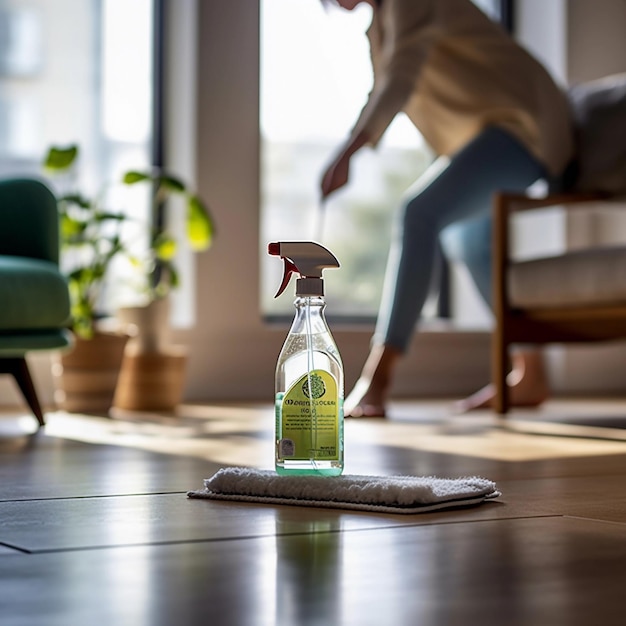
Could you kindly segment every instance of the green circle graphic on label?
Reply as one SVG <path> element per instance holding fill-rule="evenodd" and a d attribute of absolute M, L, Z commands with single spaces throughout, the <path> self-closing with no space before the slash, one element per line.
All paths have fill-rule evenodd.
<path fill-rule="evenodd" d="M 319 375 L 315 374 L 310 374 L 310 381 L 311 391 L 309 391 L 309 379 L 307 378 L 304 382 L 302 386 L 302 390 L 305 396 L 309 398 L 317 399 L 323 396 L 326 392 L 325 385 L 323 379 Z"/>

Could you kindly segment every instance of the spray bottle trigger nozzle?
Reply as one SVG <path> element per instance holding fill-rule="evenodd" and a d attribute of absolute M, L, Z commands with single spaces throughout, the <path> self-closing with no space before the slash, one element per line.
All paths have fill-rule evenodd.
<path fill-rule="evenodd" d="M 282 281 L 280 286 L 277 292 L 274 297 L 280 296 L 287 286 L 290 280 L 292 273 L 296 273 L 299 274 L 299 270 L 295 264 L 287 258 L 283 257 L 284 265 L 284 272 Z"/>

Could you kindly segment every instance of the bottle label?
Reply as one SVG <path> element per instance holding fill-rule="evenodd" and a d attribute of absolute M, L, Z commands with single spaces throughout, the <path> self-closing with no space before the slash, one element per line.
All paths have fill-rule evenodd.
<path fill-rule="evenodd" d="M 280 426 L 278 446 L 278 458 L 288 460 L 339 460 L 339 404 L 337 380 L 326 370 L 313 370 L 300 378 L 287 390 L 280 404 Z"/>

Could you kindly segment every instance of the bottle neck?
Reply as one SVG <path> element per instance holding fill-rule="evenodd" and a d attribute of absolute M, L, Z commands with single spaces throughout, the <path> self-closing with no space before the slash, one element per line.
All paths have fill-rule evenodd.
<path fill-rule="evenodd" d="M 324 308 L 326 303 L 324 298 L 320 296 L 297 296 L 294 302 L 295 309 L 300 309 L 304 307 L 308 307 L 313 308 L 320 310 Z"/>
<path fill-rule="evenodd" d="M 305 335 L 322 335 L 331 334 L 325 318 L 324 311 L 326 303 L 322 297 L 316 296 L 298 296 L 294 303 L 296 311 L 290 330 L 290 334 Z"/>
<path fill-rule="evenodd" d="M 309 333 L 316 334 L 326 332 L 327 328 L 324 313 L 325 303 L 324 299 L 318 296 L 298 296 L 294 303 L 296 312 L 291 331 L 297 333 Z"/>

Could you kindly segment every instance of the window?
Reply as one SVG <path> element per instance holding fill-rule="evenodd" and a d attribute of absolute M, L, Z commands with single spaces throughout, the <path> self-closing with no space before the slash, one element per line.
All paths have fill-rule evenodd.
<path fill-rule="evenodd" d="M 153 49 L 155 9 L 159 4 L 154 0 L 31 0 L 27 3 L 10 0 L 0 0 L 0 176 L 23 175 L 40 176 L 42 159 L 49 145 L 77 143 L 81 149 L 81 158 L 78 170 L 80 190 L 91 195 L 99 192 L 105 184 L 119 180 L 121 172 L 130 168 L 144 168 L 153 162 L 154 129 L 153 106 Z M 110 202 L 118 210 L 127 210 L 132 216 L 146 221 L 147 196 L 123 197 L 113 194 Z M 122 295 L 111 288 L 106 300 L 114 302 Z M 137 233 L 135 245 L 142 246 L 141 236 Z M 119 280 L 111 280 L 111 285 L 121 285 Z"/>
<path fill-rule="evenodd" d="M 414 127 L 403 115 L 399 115 L 388 130 L 376 151 L 362 150 L 353 159 L 351 177 L 359 182 L 332 196 L 323 209 L 319 204 L 319 176 L 332 153 L 346 137 L 364 103 L 372 82 L 368 45 L 364 32 L 371 21 L 371 7 L 363 3 L 354 11 L 324 10 L 319 0 L 263 0 L 261 6 L 261 204 L 261 248 L 270 239 L 316 239 L 339 254 L 342 272 L 327 272 L 329 308 L 346 319 L 373 320 L 377 313 L 387 255 L 391 225 L 391 215 L 407 187 L 420 176 L 432 160 L 432 154 Z M 468 278 L 456 271 L 451 279 L 456 301 L 464 300 L 456 316 L 487 323 L 489 316 Z M 262 257 L 262 312 L 268 316 L 291 314 L 289 298 L 272 299 L 273 287 L 279 283 L 277 262 Z M 505 19 L 508 4 L 497 0 L 484 0 L 477 3 L 495 19 Z M 436 307 L 429 306 L 430 315 L 436 315 Z"/>

